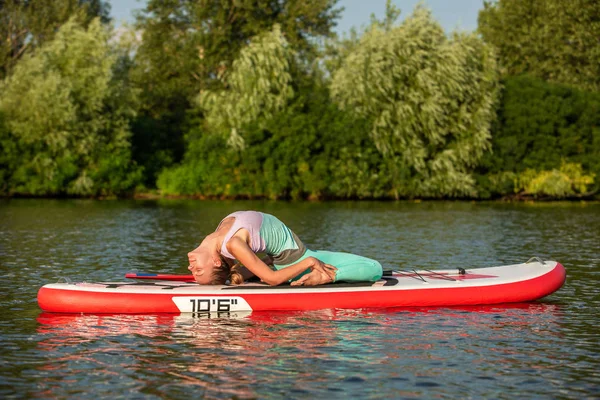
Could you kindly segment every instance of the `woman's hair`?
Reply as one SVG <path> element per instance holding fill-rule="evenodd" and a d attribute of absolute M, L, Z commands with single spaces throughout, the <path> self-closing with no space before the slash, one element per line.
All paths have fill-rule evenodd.
<path fill-rule="evenodd" d="M 230 265 L 228 261 L 221 255 L 220 256 L 221 262 L 220 266 L 214 268 L 212 275 L 212 279 L 211 284 L 217 285 L 221 285 L 226 284 L 228 280 L 230 284 L 237 285 L 242 284 L 244 280 L 243 276 L 239 270 L 240 264 L 236 262 L 234 265 Z"/>

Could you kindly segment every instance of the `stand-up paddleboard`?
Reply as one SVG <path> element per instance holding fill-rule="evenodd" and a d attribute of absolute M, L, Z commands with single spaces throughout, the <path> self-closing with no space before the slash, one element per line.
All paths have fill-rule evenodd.
<path fill-rule="evenodd" d="M 470 269 L 396 271 L 374 283 L 336 283 L 318 286 L 299 287 L 286 285 L 274 286 L 254 282 L 236 286 L 230 285 L 215 286 L 176 281 L 76 283 L 45 284 L 38 292 L 38 304 L 44 310 L 50 312 L 73 313 L 128 313 L 132 314 L 151 313 L 206 313 L 279 310 L 304 310 L 334 308 L 377 308 L 411 306 L 439 306 L 478 305 L 532 301 L 551 294 L 563 285 L 566 275 L 564 267 L 558 262 L 533 259 L 526 263 L 497 267 Z"/>

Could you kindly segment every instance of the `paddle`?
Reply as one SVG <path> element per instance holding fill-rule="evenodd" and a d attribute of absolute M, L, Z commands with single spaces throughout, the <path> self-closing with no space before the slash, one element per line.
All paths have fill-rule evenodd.
<path fill-rule="evenodd" d="M 141 279 L 164 280 L 170 281 L 191 282 L 195 281 L 193 275 L 189 274 L 190 275 L 170 274 L 151 273 L 137 272 L 133 272 L 131 273 L 126 273 L 124 278 L 133 279 Z"/>
<path fill-rule="evenodd" d="M 196 281 L 193 276 L 194 275 L 176 274 L 146 273 L 144 272 L 133 272 L 125 274 L 125 278 L 130 279 L 140 279 L 163 280 L 169 281 L 192 282 Z M 383 270 L 383 276 L 392 276 L 395 272 L 391 270 Z"/>

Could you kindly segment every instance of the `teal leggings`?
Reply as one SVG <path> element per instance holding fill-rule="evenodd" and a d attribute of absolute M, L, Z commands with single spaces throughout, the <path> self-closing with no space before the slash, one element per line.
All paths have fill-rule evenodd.
<path fill-rule="evenodd" d="M 347 253 L 327 251 L 315 251 L 307 249 L 303 256 L 292 264 L 284 265 L 274 265 L 277 270 L 297 263 L 308 257 L 313 257 L 327 264 L 329 264 L 337 268 L 335 281 L 345 281 L 349 282 L 364 281 L 369 281 L 373 282 L 381 279 L 383 270 L 381 265 L 378 261 L 353 254 Z M 311 271 L 308 270 L 292 280 L 294 280 Z"/>

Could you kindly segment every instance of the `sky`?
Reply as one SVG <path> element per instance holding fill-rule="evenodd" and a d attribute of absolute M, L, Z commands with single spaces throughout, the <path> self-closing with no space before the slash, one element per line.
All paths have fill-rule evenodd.
<path fill-rule="evenodd" d="M 477 19 L 478 11 L 483 7 L 483 0 L 425 0 L 424 4 L 431 9 L 434 17 L 448 33 L 456 29 L 463 30 L 474 30 L 477 26 Z M 337 6 L 345 8 L 335 30 L 340 35 L 346 33 L 353 27 L 359 28 L 368 24 L 372 13 L 380 19 L 384 16 L 386 0 L 339 0 Z M 145 8 L 146 0 L 109 0 L 111 7 L 111 14 L 118 26 L 124 21 L 129 22 L 134 21 L 133 10 Z M 393 0 L 394 4 L 402 11 L 400 19 L 410 15 L 415 6 L 420 0 Z"/>

